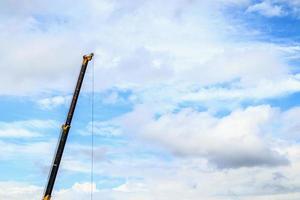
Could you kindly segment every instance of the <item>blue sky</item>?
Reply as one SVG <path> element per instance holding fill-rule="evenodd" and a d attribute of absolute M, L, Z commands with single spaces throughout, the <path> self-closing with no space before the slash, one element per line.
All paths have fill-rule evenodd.
<path fill-rule="evenodd" d="M 298 200 L 300 196 L 300 152 L 299 135 L 300 59 L 299 55 L 300 0 L 202 0 L 148 1 L 112 0 L 40 1 L 36 0 L 24 1 L 0 1 L 0 110 L 0 199 L 40 199 L 43 193 L 62 124 L 65 119 L 83 55 L 91 52 L 95 53 L 94 60 L 89 64 L 55 187 L 52 199 L 89 199 L 92 186 L 94 190 L 94 199 L 125 200 L 163 200 L 167 199 L 178 200 L 250 200 Z M 90 183 L 91 159 L 91 124 L 92 70 L 95 78 L 94 149 L 94 182 Z"/>

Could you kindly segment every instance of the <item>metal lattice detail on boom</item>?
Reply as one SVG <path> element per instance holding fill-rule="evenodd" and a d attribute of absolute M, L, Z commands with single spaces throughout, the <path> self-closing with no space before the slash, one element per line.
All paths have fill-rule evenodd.
<path fill-rule="evenodd" d="M 48 182 L 45 190 L 43 199 L 41 200 L 50 200 L 58 171 L 62 157 L 64 149 L 67 139 L 69 131 L 71 127 L 71 124 L 76 106 L 85 74 L 87 67 L 88 63 L 92 60 L 94 54 L 92 52 L 91 54 L 83 56 L 83 60 L 80 73 L 77 82 L 74 92 L 72 100 L 67 117 L 67 118 L 64 125 L 62 125 L 62 128 L 59 142 L 57 147 L 55 156 L 53 162 L 48 180 Z"/>

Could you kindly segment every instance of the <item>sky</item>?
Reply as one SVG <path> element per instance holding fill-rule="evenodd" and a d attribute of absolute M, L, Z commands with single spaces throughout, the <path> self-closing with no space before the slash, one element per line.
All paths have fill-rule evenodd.
<path fill-rule="evenodd" d="M 61 128 L 66 116 L 82 60 L 83 55 L 94 51 L 95 57 L 89 64 L 55 186 L 52 199 L 59 200 L 76 200 L 89 199 L 93 188 L 93 199 L 121 200 L 300 200 L 300 101 L 300 0 L 292 0 L 89 0 L 40 1 L 36 0 L 1 0 L 0 5 L 0 143 L 0 199 L 16 200 L 20 199 L 29 200 L 42 198 Z M 92 129 L 94 141 L 94 177 L 91 183 Z M 94 116 L 92 116 L 93 90 L 94 94 Z"/>

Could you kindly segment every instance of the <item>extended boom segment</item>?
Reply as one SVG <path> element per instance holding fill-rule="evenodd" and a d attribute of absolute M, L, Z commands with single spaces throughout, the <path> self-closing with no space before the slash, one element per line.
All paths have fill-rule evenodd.
<path fill-rule="evenodd" d="M 44 196 L 42 200 L 50 200 L 55 181 L 60 164 L 67 139 L 68 135 L 70 129 L 73 116 L 82 84 L 89 61 L 91 61 L 93 57 L 93 53 L 91 53 L 91 54 L 83 56 L 83 60 L 80 73 L 77 81 L 76 88 L 75 88 L 72 100 L 66 120 L 62 127 L 60 138 L 56 152 L 53 162 L 48 180 L 47 186 L 45 190 Z"/>

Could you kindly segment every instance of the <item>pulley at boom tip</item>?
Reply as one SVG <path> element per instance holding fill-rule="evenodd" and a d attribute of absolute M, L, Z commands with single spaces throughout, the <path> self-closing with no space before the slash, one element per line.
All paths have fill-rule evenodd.
<path fill-rule="evenodd" d="M 90 54 L 85 55 L 84 54 L 83 59 L 87 61 L 91 61 L 94 55 L 94 53 L 90 53 Z"/>

